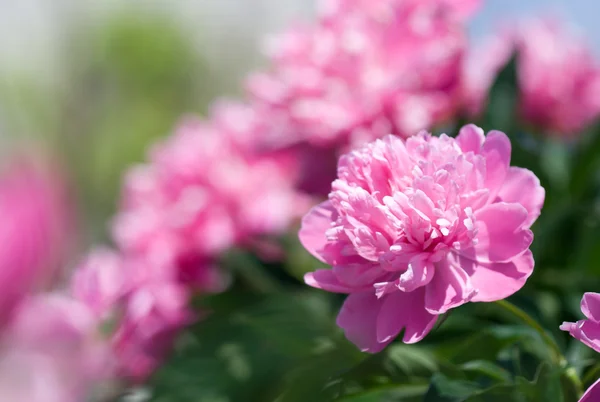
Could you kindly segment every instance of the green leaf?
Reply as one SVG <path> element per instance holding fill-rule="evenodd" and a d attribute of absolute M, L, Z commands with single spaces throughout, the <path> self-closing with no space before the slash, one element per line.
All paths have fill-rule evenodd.
<path fill-rule="evenodd" d="M 476 360 L 465 363 L 459 367 L 465 371 L 479 374 L 487 377 L 495 381 L 502 382 L 510 382 L 512 377 L 510 373 L 504 369 L 489 361 L 481 360 Z"/>
<path fill-rule="evenodd" d="M 516 109 L 518 97 L 517 70 L 517 56 L 513 55 L 509 61 L 497 76 L 490 90 L 488 97 L 488 103 L 480 125 L 486 130 L 496 129 L 509 133 L 515 131 L 516 117 Z"/>
<path fill-rule="evenodd" d="M 517 378 L 517 383 L 519 391 L 522 395 L 526 396 L 528 402 L 564 402 L 563 393 L 561 385 L 561 374 L 560 369 L 553 367 L 546 363 L 539 365 L 538 371 L 533 381 L 527 381 L 524 377 Z"/>
<path fill-rule="evenodd" d="M 336 401 L 343 402 L 388 402 L 401 401 L 406 402 L 413 401 L 422 401 L 423 395 L 428 391 L 428 384 L 407 384 L 405 385 L 395 385 L 372 389 L 367 390 L 362 392 L 336 399 Z"/>
<path fill-rule="evenodd" d="M 459 379 L 452 379 L 447 377 L 440 373 L 436 373 L 432 378 L 430 386 L 424 398 L 424 402 L 457 402 L 464 401 L 469 397 L 479 391 L 480 387 L 477 383 Z"/>
<path fill-rule="evenodd" d="M 430 351 L 416 345 L 394 344 L 387 348 L 387 353 L 390 360 L 402 373 L 416 375 L 414 374 L 422 373 L 426 375 L 430 375 L 438 370 L 438 363 L 434 354 Z"/>

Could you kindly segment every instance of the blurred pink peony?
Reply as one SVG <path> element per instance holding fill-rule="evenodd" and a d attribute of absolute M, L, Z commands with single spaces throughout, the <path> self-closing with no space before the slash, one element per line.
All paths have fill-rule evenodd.
<path fill-rule="evenodd" d="M 73 218 L 67 200 L 64 184 L 54 170 L 38 161 L 31 159 L 15 160 L 0 175 L 0 213 L 4 217 L 0 229 L 0 287 L 2 291 L 0 295 L 0 327 L 8 320 L 13 309 L 27 293 L 47 286 L 56 276 L 58 267 L 65 253 Z"/>
<path fill-rule="evenodd" d="M 201 290 L 218 291 L 227 285 L 227 277 L 213 265 L 214 260 L 221 252 L 234 246 L 245 245 L 254 236 L 284 233 L 290 223 L 305 210 L 305 201 L 298 197 L 289 176 L 293 170 L 288 159 L 275 154 L 260 154 L 253 149 L 252 137 L 258 120 L 253 118 L 250 110 L 239 104 L 222 104 L 214 112 L 211 121 L 186 120 L 177 129 L 174 135 L 153 150 L 150 163 L 131 170 L 126 179 L 122 209 L 115 222 L 114 234 L 118 244 L 125 254 L 143 258 L 155 265 L 177 265 L 180 275 Z"/>
<path fill-rule="evenodd" d="M 142 260 L 131 260 L 123 258 L 116 253 L 106 249 L 100 249 L 91 253 L 73 277 L 72 292 L 78 300 L 86 304 L 107 330 L 105 336 L 109 337 L 116 365 L 117 376 L 136 382 L 144 381 L 158 366 L 164 359 L 172 347 L 175 335 L 194 318 L 188 307 L 188 290 L 180 281 L 172 266 L 161 266 L 150 264 Z"/>
<path fill-rule="evenodd" d="M 589 48 L 578 38 L 569 34 L 556 21 L 540 20 L 527 23 L 519 33 L 519 84 L 521 91 L 521 108 L 524 118 L 533 123 L 560 135 L 575 135 L 600 116 L 600 66 L 593 56 Z"/>
<path fill-rule="evenodd" d="M 267 42 L 266 51 L 272 62 L 271 70 L 252 74 L 246 82 L 253 108 L 270 124 L 263 128 L 263 141 L 274 147 L 296 147 L 303 172 L 300 185 L 302 190 L 318 193 L 335 176 L 334 161 L 347 149 L 390 133 L 405 137 L 444 122 L 453 115 L 460 103 L 462 61 L 466 43 L 464 24 L 466 17 L 473 13 L 480 1 L 398 0 L 369 1 L 361 0 L 335 0 L 321 2 L 321 11 L 316 25 L 297 25 Z M 312 173 L 318 167 L 320 171 L 317 175 Z M 298 145 L 309 144 L 309 149 Z"/>
<path fill-rule="evenodd" d="M 70 298 L 56 294 L 45 294 L 26 299 L 16 310 L 14 318 L 3 335 L 0 352 L 0 394 L 3 400 L 14 402 L 78 402 L 88 399 L 102 382 L 110 380 L 113 366 L 105 343 L 101 341 L 98 332 L 98 323 L 89 309 L 84 305 Z"/>
<path fill-rule="evenodd" d="M 574 136 L 600 116 L 600 66 L 584 42 L 570 33 L 555 20 L 547 19 L 529 20 L 516 27 L 505 28 L 499 36 L 490 39 L 474 50 L 468 58 L 463 80 L 466 109 L 472 115 L 478 115 L 485 106 L 487 95 L 498 73 L 506 64 L 514 51 L 518 51 L 517 70 L 520 95 L 519 106 L 521 116 L 528 122 L 547 130 L 551 135 L 566 136 Z"/>
<path fill-rule="evenodd" d="M 474 117 L 482 114 L 487 104 L 488 96 L 493 84 L 501 70 L 507 65 L 514 51 L 514 41 L 512 37 L 513 33 L 509 30 L 504 30 L 501 34 L 488 38 L 480 44 L 471 48 L 465 62 L 462 81 L 463 85 L 464 108 L 467 115 Z"/>
<path fill-rule="evenodd" d="M 462 128 L 456 140 L 445 135 L 438 138 L 424 132 L 405 141 L 391 135 L 341 157 L 338 167 L 338 179 L 333 182 L 329 200 L 317 206 L 304 217 L 299 236 L 304 246 L 315 256 L 333 267 L 307 274 L 304 281 L 311 286 L 329 291 L 349 294 L 336 322 L 362 351 L 376 352 L 382 349 L 404 329 L 404 343 L 418 342 L 430 331 L 439 315 L 470 301 L 485 302 L 506 298 L 521 288 L 532 272 L 534 263 L 529 247 L 533 237 L 530 227 L 539 215 L 545 195 L 537 177 L 528 170 L 510 166 L 511 145 L 505 134 L 494 130 L 486 136 L 480 128 L 470 125 Z"/>
<path fill-rule="evenodd" d="M 585 293 L 581 302 L 581 310 L 586 318 L 575 323 L 565 322 L 561 325 L 560 329 L 564 331 L 568 331 L 570 335 L 579 340 L 586 345 L 598 352 L 600 352 L 600 294 L 596 293 Z"/>

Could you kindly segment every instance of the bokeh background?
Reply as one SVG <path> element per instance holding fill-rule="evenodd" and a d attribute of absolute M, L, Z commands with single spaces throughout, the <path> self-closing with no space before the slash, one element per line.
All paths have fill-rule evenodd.
<path fill-rule="evenodd" d="M 187 112 L 203 114 L 212 99 L 219 97 L 240 94 L 244 75 L 266 63 L 260 49 L 266 36 L 279 32 L 294 20 L 310 21 L 315 13 L 315 0 L 188 0 L 180 1 L 156 0 L 84 2 L 71 1 L 25 0 L 14 2 L 0 1 L 0 137 L 2 141 L 29 138 L 59 154 L 76 183 L 84 233 L 82 247 L 105 239 L 107 219 L 113 215 L 122 173 L 127 166 L 143 159 L 148 144 L 167 133 L 180 115 Z M 594 12 L 598 7 L 593 0 L 528 0 L 491 0 L 486 2 L 468 27 L 473 44 L 492 33 L 505 22 L 540 15 L 558 16 L 588 38 L 588 42 L 596 51 L 600 50 L 600 33 L 595 26 Z"/>
<path fill-rule="evenodd" d="M 313 0 L 227 0 L 133 1 L 0 0 L 0 158 L 8 161 L 19 148 L 33 149 L 56 164 L 68 187 L 76 234 L 64 266 L 74 267 L 84 253 L 96 244 L 111 244 L 109 225 L 117 210 L 124 170 L 144 160 L 150 145 L 169 134 L 178 118 L 187 112 L 205 115 L 211 102 L 220 97 L 241 95 L 244 75 L 267 64 L 260 47 L 265 36 L 282 30 L 293 20 L 311 21 L 315 13 Z M 366 359 L 349 345 L 338 346 L 337 360 L 325 354 L 309 364 L 300 358 L 309 347 L 294 337 L 300 329 L 307 338 L 335 332 L 333 318 L 341 299 L 311 290 L 306 298 L 298 269 L 309 270 L 315 263 L 295 242 L 285 261 L 279 265 L 244 255 L 241 264 L 235 255 L 228 261 L 233 266 L 246 265 L 245 279 L 256 292 L 274 293 L 273 299 L 246 312 L 253 322 L 210 321 L 200 332 L 207 342 L 197 354 L 206 360 L 188 361 L 178 355 L 161 371 L 155 384 L 160 401 L 186 401 L 223 402 L 241 401 L 246 391 L 249 401 L 266 401 L 283 388 L 288 401 L 309 401 L 321 384 L 317 377 L 355 363 L 358 368 L 347 375 L 366 389 L 379 389 L 369 397 L 347 401 L 417 400 L 429 385 L 422 381 L 440 369 L 440 356 L 466 364 L 471 359 L 493 359 L 513 332 L 477 333 L 472 322 L 453 317 L 444 332 L 433 334 L 430 346 L 411 348 L 396 344 L 386 356 Z M 580 361 L 580 375 L 594 365 L 595 359 L 581 344 L 569 342 L 558 330 L 558 320 L 577 318 L 580 294 L 600 284 L 600 219 L 597 187 L 575 202 L 558 195 L 579 174 L 592 175 L 598 164 L 590 163 L 578 174 L 570 168 L 573 146 L 549 142 L 538 153 L 541 168 L 554 186 L 548 214 L 537 228 L 533 249 L 546 271 L 536 276 L 515 302 L 556 334 L 570 361 Z M 594 0 L 487 0 L 469 26 L 470 41 L 475 44 L 495 32 L 506 21 L 542 15 L 556 15 L 585 37 L 596 55 L 600 55 L 599 4 Z M 245 327 L 272 329 L 273 340 L 292 357 L 254 351 L 245 361 L 238 345 L 270 347 L 274 344 L 242 336 Z M 225 315 L 236 306 L 255 303 L 257 294 L 228 294 L 207 303 Z M 523 353 L 531 378 L 540 373 L 534 342 L 527 342 Z M 398 395 L 383 399 L 388 384 L 382 377 L 405 383 L 406 399 Z M 282 305 L 275 313 L 269 310 L 283 299 L 281 288 L 294 294 L 302 307 Z M 291 374 L 275 386 L 268 386 L 269 374 L 281 367 L 282 372 L 292 367 Z M 222 372 L 211 366 L 211 357 L 229 362 Z M 213 374 L 196 383 L 198 370 Z M 451 343 L 468 335 L 472 345 Z M 495 316 L 494 320 L 475 322 L 488 324 L 503 321 Z M 303 313 L 312 324 L 297 326 L 304 318 Z M 477 310 L 473 315 L 479 318 L 489 311 Z M 323 338 L 323 350 L 329 350 L 328 340 Z M 388 358 L 395 366 L 388 368 Z"/>
<path fill-rule="evenodd" d="M 315 13 L 315 0 L 156 0 L 84 2 L 73 1 L 23 0 L 17 2 L 0 0 L 0 141 L 32 139 L 40 146 L 50 148 L 66 166 L 76 185 L 82 221 L 82 247 L 106 239 L 106 221 L 114 212 L 122 172 L 126 166 L 143 159 L 148 144 L 167 133 L 180 115 L 187 112 L 204 113 L 211 100 L 218 97 L 240 94 L 244 75 L 266 63 L 260 49 L 266 36 L 279 32 L 294 20 L 310 21 Z M 468 25 L 472 44 L 492 33 L 505 22 L 540 15 L 558 16 L 587 38 L 590 46 L 598 52 L 600 48 L 600 32 L 596 27 L 594 0 L 527 0 L 489 0 Z"/>

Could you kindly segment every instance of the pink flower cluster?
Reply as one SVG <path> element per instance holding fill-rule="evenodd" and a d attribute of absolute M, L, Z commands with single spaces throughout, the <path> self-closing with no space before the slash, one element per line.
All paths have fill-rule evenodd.
<path fill-rule="evenodd" d="M 144 381 L 158 366 L 166 356 L 177 332 L 194 318 L 188 306 L 188 292 L 186 287 L 178 281 L 173 268 L 156 266 L 141 260 L 125 259 L 116 252 L 106 249 L 97 249 L 88 256 L 75 273 L 71 286 L 72 296 L 88 308 L 99 326 L 110 328 L 108 332 L 107 347 L 111 352 L 114 369 L 113 376 L 136 382 Z"/>
<path fill-rule="evenodd" d="M 404 141 L 389 135 L 343 156 L 338 164 L 338 179 L 333 182 L 329 199 L 316 207 L 304 217 L 300 234 L 301 243 L 316 257 L 332 267 L 307 274 L 304 281 L 311 286 L 329 291 L 349 294 L 337 319 L 349 339 L 363 351 L 376 352 L 381 350 L 404 329 L 403 342 L 417 342 L 427 335 L 440 315 L 467 302 L 487 302 L 506 298 L 521 288 L 532 272 L 534 263 L 529 247 L 533 237 L 530 227 L 539 215 L 545 198 L 545 192 L 536 176 L 528 170 L 510 166 L 511 145 L 505 134 L 493 130 L 486 137 L 480 128 L 470 125 L 462 128 L 456 140 L 447 136 L 434 137 L 425 132 Z"/>
<path fill-rule="evenodd" d="M 600 352 L 600 294 L 596 293 L 585 293 L 581 302 L 581 310 L 586 318 L 575 323 L 569 322 L 564 322 L 560 327 L 561 330 L 569 332 L 571 336 L 579 340 L 587 346 L 593 349 L 597 352 Z M 580 402 L 594 402 L 600 400 L 600 378 L 588 389 L 580 400 Z"/>
<path fill-rule="evenodd" d="M 230 283 L 227 273 L 218 267 L 218 259 L 223 252 L 233 247 L 254 247 L 260 237 L 282 234 L 291 222 L 306 209 L 306 200 L 297 194 L 289 177 L 293 165 L 284 153 L 257 153 L 254 142 L 260 121 L 253 110 L 240 103 L 222 102 L 214 107 L 209 121 L 188 118 L 179 125 L 173 135 L 153 148 L 148 163 L 133 168 L 126 176 L 121 209 L 114 222 L 114 237 L 118 246 L 118 252 L 100 249 L 92 253 L 75 274 L 72 287 L 74 295 L 92 309 L 99 320 L 112 323 L 110 342 L 118 376 L 137 382 L 145 380 L 165 358 L 178 332 L 187 324 L 198 317 L 189 309 L 189 299 L 193 292 L 220 292 Z"/>
<path fill-rule="evenodd" d="M 337 151 L 345 152 L 346 147 L 363 143 L 390 133 L 407 137 L 422 129 L 428 129 L 450 118 L 460 106 L 461 73 L 466 41 L 464 21 L 477 7 L 479 0 L 470 0 L 457 2 L 433 0 L 385 0 L 376 2 L 359 0 L 326 0 L 321 3 L 321 10 L 316 26 L 297 25 L 268 43 L 267 51 L 273 63 L 270 71 L 252 74 L 247 83 L 251 104 L 261 114 L 265 114 L 270 123 L 263 134 L 263 140 L 273 147 L 308 144 L 312 152 L 301 146 L 300 159 L 310 159 L 302 166 L 311 167 L 317 153 L 316 163 L 333 171 L 334 164 L 326 161 L 337 159 Z M 330 172 L 320 172 L 324 182 L 330 182 Z M 311 177 L 313 182 L 320 177 Z"/>
<path fill-rule="evenodd" d="M 140 258 L 151 264 L 159 266 L 175 266 L 180 279 L 200 290 L 217 291 L 226 286 L 227 278 L 213 264 L 220 253 L 234 246 L 242 246 L 251 242 L 255 237 L 283 233 L 294 218 L 299 216 L 306 207 L 306 201 L 297 195 L 289 176 L 292 167 L 288 158 L 279 154 L 259 154 L 252 149 L 259 121 L 252 110 L 241 104 L 227 103 L 215 108 L 209 121 L 190 119 L 184 121 L 168 139 L 154 148 L 148 164 L 137 167 L 130 171 L 126 179 L 122 209 L 115 222 L 114 236 L 121 250 L 129 257 Z"/>
<path fill-rule="evenodd" d="M 530 123 L 547 130 L 550 134 L 564 136 L 574 136 L 600 116 L 600 65 L 584 42 L 567 32 L 557 21 L 548 19 L 530 21 L 515 28 L 507 29 L 500 35 L 486 42 L 483 47 L 475 50 L 469 58 L 465 74 L 465 92 L 467 107 L 472 113 L 479 113 L 484 105 L 487 94 L 498 72 L 508 61 L 513 52 L 517 52 L 518 85 L 520 93 L 519 111 L 523 118 Z"/>

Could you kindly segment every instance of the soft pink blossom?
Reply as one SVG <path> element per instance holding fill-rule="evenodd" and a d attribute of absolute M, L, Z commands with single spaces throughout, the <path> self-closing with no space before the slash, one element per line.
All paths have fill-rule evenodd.
<path fill-rule="evenodd" d="M 557 134 L 568 135 L 575 135 L 600 116 L 600 66 L 585 43 L 562 27 L 556 21 L 540 20 L 531 22 L 523 27 L 519 33 L 519 86 L 521 90 L 521 110 L 525 119 Z"/>
<path fill-rule="evenodd" d="M 549 19 L 534 19 L 513 27 L 505 27 L 499 35 L 489 39 L 473 50 L 467 59 L 463 81 L 464 89 L 465 107 L 471 115 L 479 114 L 485 106 L 487 95 L 498 73 L 508 62 L 513 53 L 517 53 L 517 72 L 519 95 L 519 113 L 524 120 L 545 130 L 551 135 L 574 136 L 600 116 L 600 66 L 586 43 L 563 27 L 558 21 Z"/>
<path fill-rule="evenodd" d="M 118 244 L 125 254 L 141 257 L 153 264 L 179 266 L 181 274 L 189 279 L 191 284 L 202 290 L 217 291 L 227 285 L 227 277 L 214 266 L 214 260 L 221 252 L 235 246 L 243 246 L 257 236 L 282 234 L 304 208 L 305 201 L 298 197 L 293 187 L 295 181 L 288 176 L 293 173 L 293 165 L 286 157 L 254 149 L 253 141 L 259 119 L 255 118 L 252 110 L 240 104 L 226 103 L 214 109 L 210 120 L 203 121 L 190 118 L 180 124 L 174 134 L 153 149 L 149 163 L 132 169 L 127 175 L 121 211 L 115 222 L 114 234 Z"/>
<path fill-rule="evenodd" d="M 63 295 L 52 294 L 34 296 L 26 300 L 16 309 L 14 317 L 3 335 L 0 347 L 0 394 L 3 400 L 14 402 L 79 402 L 92 396 L 103 382 L 110 380 L 112 376 L 112 364 L 106 344 L 100 340 L 98 329 L 98 323 L 91 311 L 84 305 Z"/>
<path fill-rule="evenodd" d="M 13 309 L 28 292 L 47 286 L 54 278 L 61 259 L 65 253 L 72 222 L 64 186 L 59 176 L 52 167 L 31 159 L 22 159 L 9 164 L 0 174 L 0 212 L 2 219 L 0 226 L 0 286 L 0 327 L 5 323 Z"/>
<path fill-rule="evenodd" d="M 116 375 L 134 382 L 140 382 L 146 379 L 166 357 L 173 345 L 175 337 L 186 324 L 190 323 L 193 317 L 188 305 L 189 292 L 174 266 L 152 264 L 140 259 L 129 259 L 107 249 L 98 249 L 91 253 L 76 272 L 72 281 L 72 292 L 75 297 L 86 305 L 108 330 L 105 335 L 109 339 L 116 366 Z"/>
<path fill-rule="evenodd" d="M 122 258 L 115 252 L 107 248 L 100 248 L 92 251 L 78 267 L 73 273 L 71 280 L 71 292 L 74 298 L 85 304 L 95 315 L 103 319 L 108 319 L 114 312 L 115 308 L 122 298 L 125 292 L 126 282 L 126 273 L 124 269 Z"/>
<path fill-rule="evenodd" d="M 586 345 L 598 352 L 600 352 L 600 294 L 596 293 L 585 293 L 581 302 L 581 310 L 586 318 L 575 323 L 569 322 L 565 322 L 561 325 L 560 329 L 564 331 L 568 331 L 570 335 L 579 340 Z"/>
<path fill-rule="evenodd" d="M 532 272 L 534 263 L 529 247 L 533 238 L 530 227 L 539 215 L 546 194 L 537 177 L 528 170 L 510 166 L 511 144 L 504 133 L 493 131 L 486 136 L 480 128 L 469 125 L 462 128 L 456 140 L 447 136 L 434 137 L 425 132 L 404 141 L 395 136 L 387 136 L 343 156 L 338 164 L 338 179 L 333 182 L 329 200 L 317 206 L 304 217 L 300 235 L 303 245 L 315 256 L 332 267 L 307 274 L 304 281 L 311 286 L 329 291 L 349 294 L 337 320 L 349 339 L 363 351 L 378 352 L 404 330 L 404 343 L 418 342 L 430 331 L 439 315 L 470 301 L 485 302 L 506 298 L 521 288 Z"/>
<path fill-rule="evenodd" d="M 266 52 L 272 61 L 270 70 L 253 74 L 246 80 L 252 106 L 268 124 L 264 127 L 261 140 L 275 147 L 290 147 L 296 151 L 302 169 L 300 188 L 317 194 L 335 174 L 335 159 L 347 149 L 390 133 L 402 136 L 407 136 L 442 123 L 451 118 L 460 104 L 462 62 L 466 44 L 465 19 L 473 13 L 480 1 L 398 0 L 367 1 L 363 0 L 335 0 L 321 2 L 316 24 L 297 24 L 266 42 Z M 316 168 L 321 168 L 318 174 L 311 174 Z"/>
<path fill-rule="evenodd" d="M 269 109 L 275 137 L 284 142 L 307 141 L 313 145 L 329 146 L 370 140 L 391 132 L 406 136 L 440 122 L 451 115 L 456 106 L 465 40 L 463 21 L 464 11 L 471 12 L 476 1 L 465 1 L 457 7 L 453 3 L 428 0 L 386 0 L 377 2 L 357 0 L 323 2 L 319 20 L 314 26 L 298 25 L 268 42 L 267 51 L 274 63 L 270 71 L 252 75 L 248 81 L 249 92 L 257 107 Z"/>

